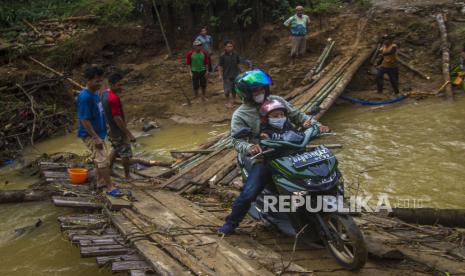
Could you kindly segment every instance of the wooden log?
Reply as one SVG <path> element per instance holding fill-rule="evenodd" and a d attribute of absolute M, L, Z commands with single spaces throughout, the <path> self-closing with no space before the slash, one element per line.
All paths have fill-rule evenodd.
<path fill-rule="evenodd" d="M 147 262 L 140 260 L 132 260 L 130 261 L 114 261 L 112 264 L 112 268 L 111 268 L 113 272 L 120 272 L 132 270 L 151 271 L 153 271 L 153 269 Z"/>
<path fill-rule="evenodd" d="M 37 190 L 31 189 L 25 189 L 23 190 L 0 190 L 0 203 L 15 203 L 35 201 L 40 201 L 49 199 L 51 195 L 50 191 Z"/>
<path fill-rule="evenodd" d="M 430 77 L 418 70 L 405 61 L 399 57 L 397 59 L 399 63 L 403 65 L 405 67 L 419 76 L 427 80 L 430 80 Z"/>
<path fill-rule="evenodd" d="M 450 82 L 450 61 L 449 44 L 447 36 L 447 31 L 443 15 L 440 13 L 436 15 L 436 20 L 438 24 L 440 32 L 441 39 L 442 61 L 442 67 L 443 77 L 445 82 L 448 83 L 445 87 L 446 95 L 447 98 L 451 100 L 453 99 L 453 94 Z"/>
<path fill-rule="evenodd" d="M 192 183 L 200 185 L 204 185 L 208 183 L 208 181 L 224 168 L 228 168 L 233 169 L 232 165 L 236 165 L 236 161 L 237 154 L 235 150 L 232 149 L 227 152 L 225 156 L 213 163 L 209 168 L 198 175 L 191 181 Z"/>
<path fill-rule="evenodd" d="M 465 209 L 446 209 L 424 208 L 393 208 L 393 212 L 388 215 L 396 217 L 406 222 L 418 224 L 429 225 L 437 225 L 437 224 L 449 227 L 460 227 L 465 228 Z"/>
<path fill-rule="evenodd" d="M 66 77 L 61 73 L 48 66 L 37 60 L 31 57 L 29 57 L 29 59 L 39 65 L 44 68 L 61 77 L 65 77 L 65 79 L 75 86 L 79 89 L 83 89 L 85 87 L 80 84 L 72 79 L 68 77 Z"/>
<path fill-rule="evenodd" d="M 224 185 L 222 186 L 228 185 L 232 181 L 240 174 L 240 170 L 238 166 L 236 164 L 236 167 L 222 179 L 220 180 L 219 185 Z"/>
<path fill-rule="evenodd" d="M 82 258 L 92 257 L 103 256 L 120 255 L 125 254 L 129 254 L 134 252 L 134 250 L 122 245 L 103 245 L 101 246 L 84 246 L 80 247 L 80 254 Z"/>
<path fill-rule="evenodd" d="M 80 197 L 69 197 L 53 196 L 52 199 L 53 204 L 58 207 L 82 208 L 89 209 L 101 209 L 103 204 L 99 202 L 95 202 L 92 198 Z"/>
<path fill-rule="evenodd" d="M 357 56 L 353 62 L 348 66 L 343 75 L 342 79 L 332 91 L 323 101 L 320 105 L 321 110 L 316 116 L 317 119 L 321 118 L 325 113 L 332 105 L 336 100 L 344 91 L 346 87 L 349 83 L 358 70 L 370 55 L 372 51 L 371 49 L 361 49 L 357 54 Z"/>
<path fill-rule="evenodd" d="M 167 187 L 173 190 L 180 190 L 190 183 L 194 177 L 198 175 L 205 170 L 212 164 L 222 156 L 228 149 L 219 149 L 206 156 L 206 157 L 187 169 L 181 170 L 181 172 L 169 179 L 159 187 L 162 188 Z"/>
<path fill-rule="evenodd" d="M 139 261 L 143 260 L 140 255 L 136 254 L 127 254 L 125 255 L 105 256 L 100 256 L 96 257 L 96 261 L 98 266 L 102 266 L 106 265 L 115 261 Z"/>

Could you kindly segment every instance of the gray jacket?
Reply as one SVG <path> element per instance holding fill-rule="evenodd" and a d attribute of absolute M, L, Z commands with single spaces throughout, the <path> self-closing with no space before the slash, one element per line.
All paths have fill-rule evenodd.
<path fill-rule="evenodd" d="M 236 109 L 232 116 L 231 125 L 231 136 L 243 128 L 250 128 L 252 133 L 251 136 L 246 139 L 236 139 L 232 137 L 232 143 L 236 150 L 240 154 L 247 155 L 249 149 L 253 144 L 257 144 L 259 142 L 260 126 L 260 117 L 257 105 L 247 103 L 243 103 L 240 107 Z M 310 116 L 298 110 L 288 102 L 281 97 L 272 95 L 267 98 L 269 100 L 280 100 L 286 107 L 289 120 L 294 124 L 300 126 L 307 120 L 311 119 L 313 124 L 319 124 L 317 120 Z"/>

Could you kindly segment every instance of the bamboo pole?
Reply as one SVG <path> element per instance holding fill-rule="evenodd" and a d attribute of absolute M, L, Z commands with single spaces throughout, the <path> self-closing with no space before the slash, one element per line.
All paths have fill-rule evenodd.
<path fill-rule="evenodd" d="M 445 88 L 446 93 L 446 97 L 451 100 L 453 100 L 453 94 L 450 82 L 450 75 L 449 71 L 450 67 L 450 61 L 449 44 L 447 36 L 447 31 L 444 19 L 444 18 L 441 12 L 436 16 L 436 20 L 438 24 L 440 32 L 441 38 L 442 61 L 442 69 L 443 75 L 445 82 L 449 82 L 448 83 Z"/>
<path fill-rule="evenodd" d="M 156 2 L 156 0 L 152 0 L 153 2 L 153 4 L 156 14 L 160 27 L 162 33 L 167 49 L 169 53 L 169 56 L 172 56 L 172 52 L 167 39 L 163 25 L 161 19 Z"/>
<path fill-rule="evenodd" d="M 427 80 L 430 80 L 430 77 L 425 74 L 421 72 L 415 68 L 399 57 L 397 59 L 399 63 L 403 65 L 405 67 L 421 77 Z"/>

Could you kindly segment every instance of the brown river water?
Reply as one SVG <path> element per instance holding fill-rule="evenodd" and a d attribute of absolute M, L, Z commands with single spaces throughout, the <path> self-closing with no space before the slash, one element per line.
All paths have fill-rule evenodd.
<path fill-rule="evenodd" d="M 345 104 L 333 107 L 324 117 L 323 122 L 331 127 L 337 135 L 323 138 L 318 140 L 329 144 L 340 143 L 344 148 L 333 150 L 340 163 L 340 167 L 349 186 L 354 187 L 359 186 L 361 193 L 372 194 L 374 199 L 381 194 L 387 194 L 392 207 L 420 207 L 465 208 L 464 196 L 465 192 L 465 169 L 463 157 L 465 150 L 465 97 L 458 97 L 454 103 L 449 103 L 439 99 L 429 99 L 417 102 L 411 101 L 376 109 Z M 93 259 L 81 259 L 77 248 L 72 246 L 60 232 L 56 217 L 73 211 L 53 207 L 49 202 L 0 205 L 0 275 L 111 275 L 110 269 L 98 269 Z M 155 131 L 150 136 L 139 138 L 134 151 L 159 159 L 169 158 L 169 149 L 190 149 L 210 137 L 228 129 L 227 125 L 167 125 Z M 45 141 L 24 152 L 26 156 L 32 157 L 39 152 L 57 152 L 64 151 L 81 153 L 85 150 L 82 144 L 75 136 L 70 134 Z M 25 188 L 36 179 L 19 176 L 9 167 L 0 170 L 0 189 L 5 188 L 3 184 L 7 178 L 11 184 L 6 185 L 6 189 Z M 42 226 L 20 237 L 15 236 L 14 229 L 33 224 L 40 217 L 44 222 Z"/>

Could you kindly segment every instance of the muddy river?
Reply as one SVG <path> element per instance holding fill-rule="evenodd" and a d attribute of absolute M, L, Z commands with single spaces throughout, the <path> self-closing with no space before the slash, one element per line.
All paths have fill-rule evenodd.
<path fill-rule="evenodd" d="M 359 193 L 372 194 L 374 199 L 381 194 L 387 194 L 392 207 L 420 207 L 465 208 L 464 193 L 465 166 L 463 164 L 463 153 L 465 149 L 465 97 L 459 97 L 453 104 L 436 99 L 430 99 L 417 102 L 409 101 L 401 104 L 375 108 L 347 105 L 336 106 L 324 117 L 323 122 L 329 125 L 337 135 L 323 138 L 322 142 L 343 144 L 343 149 L 333 150 L 340 161 L 340 167 L 353 194 L 358 186 Z M 0 205 L 0 258 L 1 262 L 0 275 L 111 275 L 108 269 L 98 269 L 93 259 L 81 259 L 77 248 L 70 245 L 60 233 L 56 217 L 71 211 L 55 208 L 49 203 L 12 204 Z M 166 125 L 160 130 L 156 130 L 149 136 L 139 138 L 134 151 L 158 159 L 169 158 L 169 149 L 189 149 L 210 137 L 228 129 L 227 125 Z M 81 142 L 71 135 L 51 139 L 25 151 L 25 155 L 31 157 L 41 152 L 57 152 L 64 151 L 81 153 L 85 150 Z M 18 176 L 11 168 L 6 167 L 0 170 L 0 189 L 25 188 L 36 179 Z M 44 222 L 42 226 L 25 235 L 19 237 L 15 237 L 14 228 L 32 224 L 39 218 Z M 4 183 L 7 178 L 10 183 L 5 187 Z"/>

